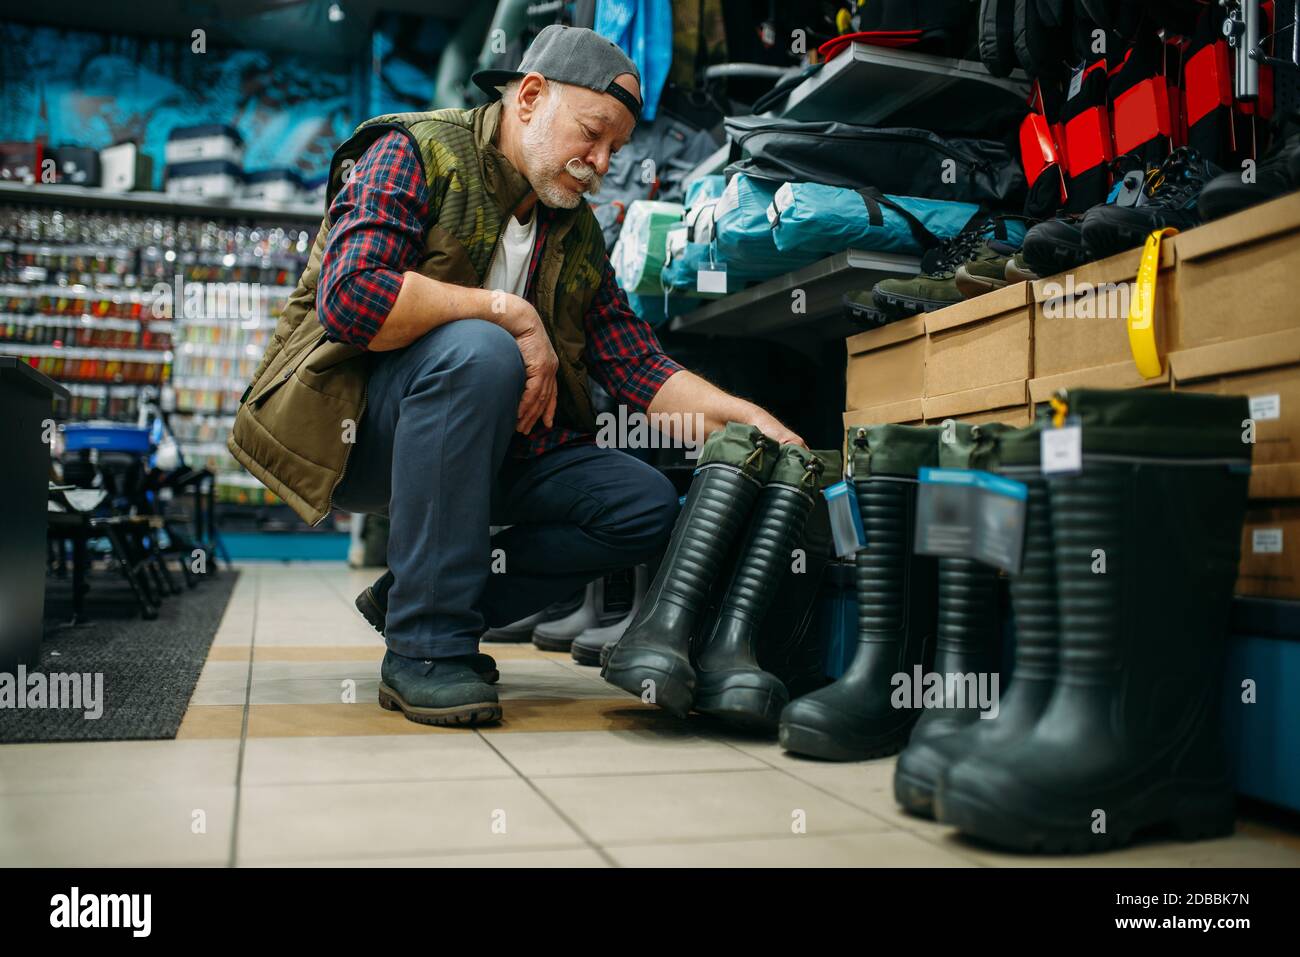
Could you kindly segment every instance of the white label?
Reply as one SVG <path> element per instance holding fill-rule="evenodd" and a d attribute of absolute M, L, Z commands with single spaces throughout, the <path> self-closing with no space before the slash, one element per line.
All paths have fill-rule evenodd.
<path fill-rule="evenodd" d="M 1283 550 L 1283 528 L 1261 528 L 1252 530 L 1252 551 L 1257 554 L 1281 554 Z"/>
<path fill-rule="evenodd" d="M 1250 418 L 1256 421 L 1273 420 L 1280 419 L 1280 394 L 1266 394 L 1268 395 L 1251 396 L 1249 400 Z"/>
<path fill-rule="evenodd" d="M 1041 469 L 1044 474 L 1078 472 L 1082 470 L 1081 438 L 1081 427 L 1077 425 L 1067 425 L 1060 428 L 1048 429 L 1041 433 Z"/>
<path fill-rule="evenodd" d="M 1081 90 L 1084 74 L 1084 68 L 1081 67 L 1073 72 L 1070 83 L 1066 99 L 1075 97 Z"/>
<path fill-rule="evenodd" d="M 724 294 L 727 292 L 726 268 L 720 264 L 715 264 L 714 266 L 700 269 L 697 274 L 697 291 L 701 293 Z"/>

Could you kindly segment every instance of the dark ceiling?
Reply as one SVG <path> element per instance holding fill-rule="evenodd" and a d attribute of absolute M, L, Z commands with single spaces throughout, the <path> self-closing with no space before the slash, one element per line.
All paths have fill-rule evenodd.
<path fill-rule="evenodd" d="M 209 46 L 237 46 L 299 51 L 332 58 L 355 56 L 367 47 L 371 22 L 378 11 L 426 15 L 453 20 L 465 15 L 467 4 L 487 0 L 221 0 L 58 0 L 48 3 L 20 3 L 15 0 L 0 0 L 0 20 L 120 34 L 189 40 L 195 28 L 204 28 Z M 331 3 L 337 3 L 345 17 L 337 22 L 329 20 Z"/>

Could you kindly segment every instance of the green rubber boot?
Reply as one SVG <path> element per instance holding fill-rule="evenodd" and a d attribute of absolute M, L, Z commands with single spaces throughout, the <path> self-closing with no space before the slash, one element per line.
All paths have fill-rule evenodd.
<path fill-rule="evenodd" d="M 1082 430 L 1082 472 L 1052 476 L 1048 482 L 1054 530 L 1061 633 L 1059 676 L 1048 707 L 1026 738 L 1006 748 L 969 755 L 950 768 L 936 797 L 937 816 L 977 839 L 1019 851 L 1088 852 L 1124 845 L 1146 829 L 1170 828 L 1182 839 L 1228 834 L 1234 828 L 1234 802 L 1219 723 L 1226 638 L 1246 500 L 1251 446 L 1243 441 L 1249 417 L 1247 399 L 1178 392 L 1072 390 L 1057 397 L 1063 412 L 1079 420 Z"/>
<path fill-rule="evenodd" d="M 682 718 L 690 711 L 697 681 L 689 657 L 691 636 L 729 549 L 741 536 L 759 493 L 774 467 L 778 445 L 753 426 L 729 422 L 723 430 L 714 431 L 703 447 L 685 505 L 678 516 L 664 559 L 634 620 L 611 651 L 601 673 L 607 681 Z"/>
<path fill-rule="evenodd" d="M 1027 498 L 1025 541 L 1020 572 L 1009 579 L 1014 628 L 1014 669 L 1009 685 L 1005 683 L 996 717 L 971 721 L 955 734 L 932 740 L 928 745 L 942 769 L 936 790 L 942 792 L 949 768 L 967 755 L 999 752 L 1026 737 L 1042 715 L 1055 688 L 1058 666 L 1059 640 L 1056 576 L 1051 509 L 1046 481 L 1040 469 L 1040 434 L 1050 421 L 1050 411 L 1027 428 L 1001 434 L 997 441 L 997 473 L 1026 484 Z"/>
<path fill-rule="evenodd" d="M 746 729 L 775 732 L 780 714 L 789 700 L 787 690 L 777 677 L 761 669 L 756 658 L 755 639 L 766 612 L 792 562 L 792 552 L 802 542 L 804 526 L 822 488 L 840 478 L 841 458 L 839 451 L 810 451 L 800 446 L 783 445 L 778 452 L 774 468 L 759 497 L 741 551 L 713 625 L 696 657 L 695 709 Z"/>
<path fill-rule="evenodd" d="M 933 796 L 940 776 L 947 764 L 940 741 L 981 720 L 978 701 L 967 693 L 977 687 L 968 682 L 961 687 L 962 700 L 956 700 L 957 684 L 947 676 L 974 676 L 976 680 L 999 672 L 1000 622 L 998 612 L 998 569 L 968 558 L 942 557 L 938 559 L 938 620 L 934 672 L 944 677 L 942 707 L 923 709 L 895 769 L 894 786 L 896 800 L 906 811 L 926 817 L 933 816 Z M 952 428 L 942 430 L 939 445 L 939 466 L 945 468 L 990 470 L 995 462 L 998 435 L 1009 430 L 1001 424 L 969 425 L 954 423 Z"/>
<path fill-rule="evenodd" d="M 934 558 L 916 555 L 913 549 L 917 476 L 920 468 L 937 466 L 939 428 L 882 425 L 849 430 L 849 444 L 855 486 L 867 544 L 856 556 L 856 576 L 859 607 L 859 635 L 857 651 L 851 665 L 835 683 L 792 701 L 780 715 L 779 741 L 787 751 L 830 760 L 857 760 L 894 754 L 905 744 L 918 714 L 914 711 L 891 706 L 892 676 L 921 664 L 928 671 L 933 656 L 936 624 L 936 563 Z"/>

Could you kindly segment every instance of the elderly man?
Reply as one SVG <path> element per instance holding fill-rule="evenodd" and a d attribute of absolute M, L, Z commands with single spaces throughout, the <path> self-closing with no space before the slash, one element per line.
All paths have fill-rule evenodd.
<path fill-rule="evenodd" d="M 478 108 L 380 117 L 364 122 L 332 159 L 326 214 L 306 270 L 239 410 L 228 447 L 247 468 L 311 522 L 322 520 L 332 506 L 390 516 L 389 574 L 363 595 L 389 647 L 381 667 L 380 704 L 420 723 L 469 725 L 501 718 L 492 659 L 477 652 L 483 630 L 516 621 L 572 593 L 605 571 L 651 559 L 667 543 L 678 507 L 674 489 L 661 473 L 622 451 L 597 446 L 588 376 L 636 412 L 701 415 L 708 431 L 730 420 L 754 424 L 779 441 L 800 441 L 771 415 L 684 370 L 664 353 L 652 330 L 632 313 L 614 278 L 597 223 L 582 194 L 596 191 L 612 154 L 628 141 L 640 110 L 639 76 L 633 63 L 614 45 L 589 30 L 552 26 L 538 35 L 516 72 L 483 71 L 473 79 L 497 101 Z M 491 537 L 491 524 L 511 526 Z"/>

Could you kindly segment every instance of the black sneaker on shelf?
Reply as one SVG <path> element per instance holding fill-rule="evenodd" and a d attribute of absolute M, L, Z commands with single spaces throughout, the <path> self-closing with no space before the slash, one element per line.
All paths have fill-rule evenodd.
<path fill-rule="evenodd" d="M 1049 276 L 1075 268 L 1095 258 L 1085 246 L 1081 226 L 1082 216 L 1069 215 L 1034 225 L 1026 234 L 1019 259 L 1035 276 Z"/>
<path fill-rule="evenodd" d="M 1205 220 L 1216 219 L 1300 189 L 1300 132 L 1284 139 L 1279 139 L 1256 165 L 1252 182 L 1244 182 L 1245 170 L 1226 172 L 1208 182 L 1202 190 L 1197 201 L 1198 208 Z"/>
<path fill-rule="evenodd" d="M 1081 228 L 1084 246 L 1098 259 L 1143 245 L 1148 235 L 1155 230 L 1171 227 L 1183 230 L 1199 225 L 1202 219 L 1197 203 L 1202 188 L 1222 171 L 1190 147 L 1182 147 L 1171 153 L 1159 167 L 1149 172 L 1144 188 L 1145 202 L 1133 207 L 1110 205 L 1094 207 L 1085 214 Z"/>

